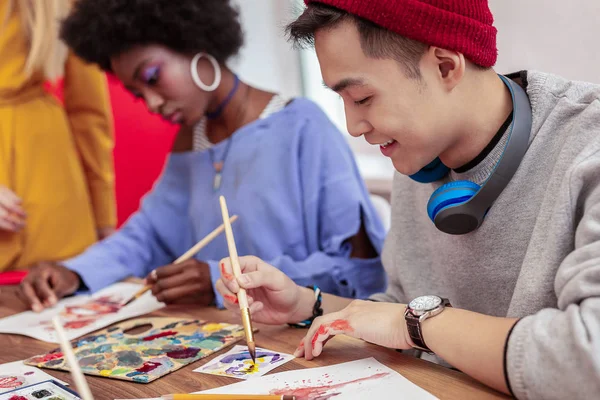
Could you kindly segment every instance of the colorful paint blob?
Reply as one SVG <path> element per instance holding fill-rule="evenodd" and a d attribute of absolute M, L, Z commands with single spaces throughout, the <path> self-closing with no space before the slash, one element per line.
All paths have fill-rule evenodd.
<path fill-rule="evenodd" d="M 45 389 L 41 389 L 41 390 L 36 391 L 31 394 L 34 397 L 38 399 L 42 399 L 42 398 L 50 396 L 52 393 L 49 391 Z"/>

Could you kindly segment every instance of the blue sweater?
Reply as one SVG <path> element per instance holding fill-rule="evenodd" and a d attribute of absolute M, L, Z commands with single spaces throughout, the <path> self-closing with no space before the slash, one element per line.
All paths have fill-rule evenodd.
<path fill-rule="evenodd" d="M 203 237 L 222 223 L 218 197 L 223 194 L 227 200 L 230 215 L 236 214 L 240 217 L 232 226 L 239 255 L 256 255 L 283 271 L 300 285 L 316 284 L 325 292 L 351 297 L 363 298 L 386 289 L 386 280 L 380 258 L 368 259 L 350 259 L 351 247 L 347 240 L 358 232 L 362 219 L 369 237 L 377 253 L 381 252 L 385 231 L 371 203 L 346 140 L 317 105 L 305 99 L 296 99 L 282 110 L 264 119 L 255 121 L 239 129 L 228 139 L 215 145 L 211 150 L 170 154 L 161 177 L 141 202 L 141 207 L 117 233 L 91 247 L 81 255 L 65 262 L 65 266 L 78 273 L 92 292 L 130 276 L 144 277 L 154 268 L 171 263 Z M 225 236 L 221 235 L 198 253 L 196 258 L 209 264 L 213 286 L 220 275 L 218 261 L 228 255 Z M 218 191 L 213 190 L 214 171 L 208 151 L 214 151 L 214 160 L 221 160 L 229 140 L 231 144 L 222 172 L 222 184 Z M 217 294 L 217 305 L 222 306 L 222 298 Z"/>

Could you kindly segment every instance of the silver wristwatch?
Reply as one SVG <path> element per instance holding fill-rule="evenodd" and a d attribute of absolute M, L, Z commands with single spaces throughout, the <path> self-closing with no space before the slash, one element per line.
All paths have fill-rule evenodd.
<path fill-rule="evenodd" d="M 416 348 L 430 353 L 432 352 L 426 344 L 422 334 L 421 323 L 428 318 L 438 315 L 447 307 L 451 307 L 449 300 L 435 295 L 427 295 L 418 297 L 412 300 L 407 306 L 404 314 L 408 333 Z"/>

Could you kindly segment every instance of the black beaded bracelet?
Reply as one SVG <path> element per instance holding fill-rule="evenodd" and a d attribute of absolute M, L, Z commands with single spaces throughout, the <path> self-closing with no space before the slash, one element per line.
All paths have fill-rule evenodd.
<path fill-rule="evenodd" d="M 322 302 L 322 296 L 320 288 L 315 285 L 306 286 L 313 290 L 315 295 L 315 302 L 313 308 L 313 315 L 309 318 L 303 321 L 297 323 L 291 324 L 293 323 L 287 324 L 290 326 L 296 328 L 307 328 L 311 326 L 315 318 L 319 317 L 319 316 L 323 315 L 323 310 L 321 306 Z"/>

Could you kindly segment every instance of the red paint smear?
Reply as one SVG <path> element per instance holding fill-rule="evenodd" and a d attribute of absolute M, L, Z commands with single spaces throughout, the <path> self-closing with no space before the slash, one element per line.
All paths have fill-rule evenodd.
<path fill-rule="evenodd" d="M 327 334 L 329 329 L 328 328 L 326 325 L 321 325 L 318 330 L 314 335 L 311 342 L 312 344 L 313 349 L 318 339 L 319 335 L 323 335 Z"/>
<path fill-rule="evenodd" d="M 325 325 L 321 325 L 318 330 L 314 335 L 312 339 L 312 343 L 313 349 L 320 335 L 326 335 L 332 330 L 346 332 L 353 332 L 354 330 L 350 325 L 347 320 L 339 319 L 334 321 L 330 324 Z"/>
<path fill-rule="evenodd" d="M 120 299 L 115 299 L 110 296 L 103 296 L 81 305 L 68 306 L 61 312 L 61 316 L 67 321 L 64 325 L 64 329 L 80 329 L 88 326 L 104 315 L 113 314 L 119 311 L 122 307 Z"/>
<path fill-rule="evenodd" d="M 365 381 L 379 379 L 389 375 L 389 373 L 379 373 L 369 377 L 361 378 L 350 381 L 328 386 L 302 387 L 294 389 L 284 388 L 286 389 L 278 389 L 270 391 L 270 394 L 275 395 L 282 395 L 295 396 L 296 400 L 327 400 L 332 397 L 340 395 L 340 392 L 328 393 L 332 390 L 341 388 L 347 385 Z"/>
<path fill-rule="evenodd" d="M 67 329 L 80 329 L 85 327 L 91 324 L 96 321 L 95 317 L 94 319 L 85 319 L 69 321 L 64 324 L 64 328 Z"/>
<path fill-rule="evenodd" d="M 56 353 L 52 353 L 37 357 L 33 359 L 33 363 L 44 363 L 53 360 L 63 358 L 63 354 L 62 352 L 58 352 Z"/>
<path fill-rule="evenodd" d="M 338 319 L 340 320 L 338 320 L 333 321 L 330 325 L 330 327 L 335 330 L 347 332 L 353 332 L 354 330 L 350 325 L 347 320 Z"/>
<path fill-rule="evenodd" d="M 155 339 L 167 336 L 172 336 L 177 334 L 177 332 L 168 330 L 170 331 L 168 331 L 162 332 L 154 335 L 148 336 L 143 338 L 143 341 L 151 341 Z"/>
<path fill-rule="evenodd" d="M 233 279 L 233 275 L 229 273 L 225 270 L 225 266 L 224 263 L 221 263 L 221 269 L 222 277 L 227 280 L 229 281 Z"/>
<path fill-rule="evenodd" d="M 17 395 L 13 395 L 9 400 L 29 400 L 25 397 Z"/>
<path fill-rule="evenodd" d="M 20 379 L 15 376 L 2 376 L 4 377 L 0 377 L 0 389 L 11 389 L 19 387 L 23 385 L 24 384 L 23 380 Z"/>
<path fill-rule="evenodd" d="M 237 297 L 233 295 L 226 294 L 225 293 L 224 298 L 233 303 L 236 304 L 238 303 L 238 301 Z"/>
<path fill-rule="evenodd" d="M 150 362 L 145 362 L 142 367 L 141 367 L 135 370 L 138 372 L 147 373 L 152 371 L 163 364 L 155 362 L 152 362 L 148 361 Z"/>

